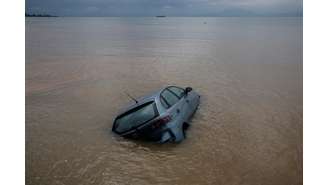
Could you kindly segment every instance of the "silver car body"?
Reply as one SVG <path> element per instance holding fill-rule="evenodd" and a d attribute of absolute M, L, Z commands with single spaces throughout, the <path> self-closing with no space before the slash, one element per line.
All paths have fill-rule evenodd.
<path fill-rule="evenodd" d="M 156 138 L 154 140 L 161 143 L 169 141 L 180 142 L 185 138 L 185 130 L 190 124 L 190 120 L 197 108 L 199 104 L 200 96 L 193 90 L 189 87 L 185 89 L 175 86 L 168 86 L 151 94 L 137 99 L 138 103 L 131 104 L 125 108 L 121 112 L 117 117 L 125 113 L 149 102 L 155 102 L 158 114 L 155 118 L 137 127 L 127 131 L 123 133 L 118 133 L 118 134 L 122 136 L 132 137 L 139 138 L 137 137 L 147 136 L 147 138 Z M 165 118 L 169 116 L 170 120 L 159 128 L 155 129 L 154 130 L 152 125 L 159 119 Z M 175 101 L 175 103 L 169 106 L 165 98 L 172 95 L 168 92 L 178 95 L 179 99 Z M 115 118 L 112 131 L 116 132 L 115 130 Z M 182 94 L 178 94 L 181 90 Z M 169 96 L 165 97 L 167 93 Z"/>

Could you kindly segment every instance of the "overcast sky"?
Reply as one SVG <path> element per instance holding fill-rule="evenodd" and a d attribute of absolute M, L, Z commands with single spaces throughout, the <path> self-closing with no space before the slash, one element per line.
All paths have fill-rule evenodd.
<path fill-rule="evenodd" d="M 44 13 L 62 16 L 154 16 L 158 15 L 175 16 L 302 16 L 302 9 L 303 5 L 302 0 L 26 0 L 26 13 Z"/>

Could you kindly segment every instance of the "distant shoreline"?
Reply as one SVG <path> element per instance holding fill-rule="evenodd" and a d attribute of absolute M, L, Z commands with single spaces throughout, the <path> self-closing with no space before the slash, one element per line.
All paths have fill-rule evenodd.
<path fill-rule="evenodd" d="M 25 14 L 25 17 L 59 17 L 57 16 L 46 14 Z"/>

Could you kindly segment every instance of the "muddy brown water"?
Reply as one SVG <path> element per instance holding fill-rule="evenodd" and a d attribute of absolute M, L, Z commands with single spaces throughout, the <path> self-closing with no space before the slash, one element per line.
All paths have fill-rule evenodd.
<path fill-rule="evenodd" d="M 218 184 L 227 185 L 244 184 L 281 185 L 302 184 L 303 157 L 302 134 L 303 125 L 302 76 L 302 18 L 26 18 L 26 184 L 54 185 L 58 184 L 73 185 L 107 184 L 111 185 L 184 184 L 189 185 Z M 187 139 L 181 143 L 160 145 L 152 143 L 131 141 L 118 137 L 110 132 L 112 121 L 119 109 L 130 101 L 124 91 L 139 97 L 169 84 L 193 87 L 201 96 L 201 103 L 192 121 L 192 125 L 187 132 Z"/>

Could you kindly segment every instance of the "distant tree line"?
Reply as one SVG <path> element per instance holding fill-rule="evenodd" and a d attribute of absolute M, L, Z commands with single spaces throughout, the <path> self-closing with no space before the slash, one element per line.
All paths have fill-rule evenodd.
<path fill-rule="evenodd" d="M 25 17 L 59 17 L 57 16 L 46 14 L 33 14 L 25 13 Z"/>

